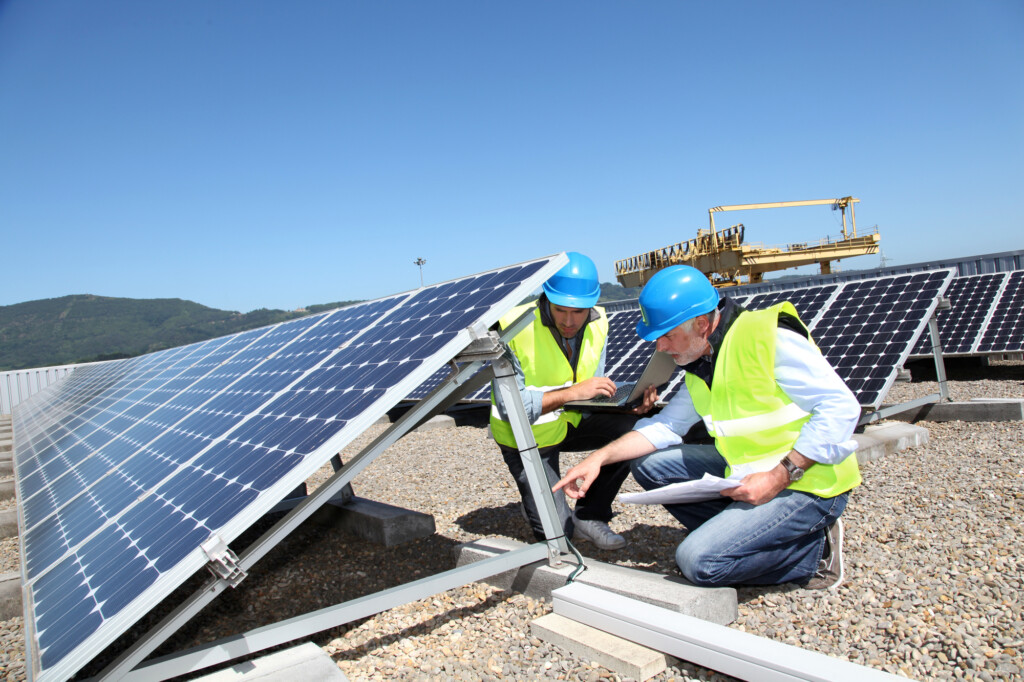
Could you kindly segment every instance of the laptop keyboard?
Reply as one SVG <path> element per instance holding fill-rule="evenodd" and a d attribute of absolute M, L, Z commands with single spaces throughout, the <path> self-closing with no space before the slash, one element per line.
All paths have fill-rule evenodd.
<path fill-rule="evenodd" d="M 631 383 L 619 384 L 613 396 L 596 396 L 588 401 L 592 403 L 602 403 L 617 404 L 625 400 L 631 393 L 635 384 Z"/>

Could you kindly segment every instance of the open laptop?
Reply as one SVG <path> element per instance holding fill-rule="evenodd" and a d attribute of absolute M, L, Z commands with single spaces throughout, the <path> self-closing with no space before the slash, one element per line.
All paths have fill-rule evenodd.
<path fill-rule="evenodd" d="M 656 350 L 652 355 L 639 379 L 634 383 L 630 382 L 622 383 L 616 382 L 617 388 L 614 396 L 598 396 L 590 399 L 565 403 L 564 407 L 623 407 L 642 400 L 645 390 L 650 386 L 660 386 L 670 379 L 677 366 L 672 356 Z"/>

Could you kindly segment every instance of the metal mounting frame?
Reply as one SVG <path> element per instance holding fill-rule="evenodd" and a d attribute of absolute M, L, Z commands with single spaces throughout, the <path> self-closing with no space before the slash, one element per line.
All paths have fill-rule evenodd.
<path fill-rule="evenodd" d="M 532 321 L 529 311 L 499 333 L 471 329 L 473 340 L 453 361 L 453 372 L 448 378 L 349 461 L 337 468 L 331 478 L 300 502 L 240 555 L 225 575 L 211 566 L 214 577 L 204 584 L 96 676 L 103 680 L 143 680 L 166 679 L 215 665 L 330 628 L 547 558 L 552 565 L 561 564 L 561 555 L 569 551 L 539 457 L 537 446 L 503 345 Z M 527 446 L 521 451 L 530 486 L 538 505 L 546 541 L 382 591 L 144 663 L 144 659 L 229 586 L 234 588 L 257 562 L 318 509 L 341 493 L 356 475 L 405 434 L 481 385 L 492 375 L 495 387 L 503 396 L 517 442 Z"/>

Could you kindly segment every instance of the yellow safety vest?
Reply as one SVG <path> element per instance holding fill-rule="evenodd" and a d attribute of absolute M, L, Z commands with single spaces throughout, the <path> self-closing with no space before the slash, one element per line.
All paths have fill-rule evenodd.
<path fill-rule="evenodd" d="M 534 307 L 534 321 L 508 343 L 518 360 L 524 373 L 526 387 L 533 390 L 548 391 L 564 388 L 595 375 L 608 334 L 608 321 L 603 308 L 594 307 L 599 314 L 598 319 L 589 322 L 577 351 L 579 355 L 575 375 L 569 362 L 554 337 L 553 330 L 542 323 L 540 309 L 534 303 L 514 308 L 498 322 L 502 329 L 511 324 L 530 308 Z M 568 424 L 578 425 L 582 416 L 578 411 L 558 409 L 541 415 L 531 426 L 537 445 L 543 447 L 559 444 L 566 437 Z M 517 447 L 511 424 L 500 417 L 495 401 L 492 387 L 491 432 L 496 442 L 511 447 Z"/>
<path fill-rule="evenodd" d="M 711 388 L 700 378 L 690 373 L 685 375 L 685 382 L 696 410 L 703 419 L 710 435 L 715 438 L 716 447 L 730 466 L 776 457 L 780 458 L 792 449 L 803 426 L 811 417 L 788 398 L 775 381 L 776 332 L 779 314 L 785 312 L 799 320 L 796 310 L 788 301 L 763 310 L 744 312 L 738 315 L 725 336 L 716 361 Z M 810 467 L 800 480 L 790 485 L 790 489 L 808 492 L 828 499 L 860 485 L 861 479 L 855 453 L 835 465 L 817 463 Z"/>

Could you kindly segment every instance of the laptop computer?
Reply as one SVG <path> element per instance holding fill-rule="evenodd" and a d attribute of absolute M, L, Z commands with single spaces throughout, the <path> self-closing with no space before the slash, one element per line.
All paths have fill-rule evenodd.
<path fill-rule="evenodd" d="M 651 386 L 660 386 L 670 379 L 677 366 L 672 356 L 656 350 L 652 355 L 638 380 L 634 382 L 616 383 L 617 388 L 614 396 L 597 396 L 590 399 L 565 403 L 564 407 L 568 408 L 579 407 L 624 407 L 642 400 L 645 390 Z"/>

